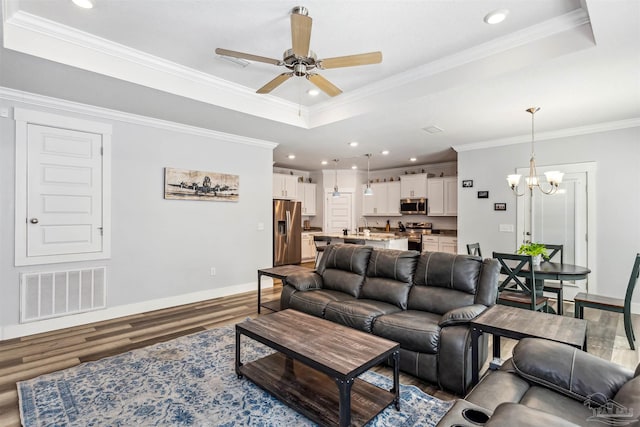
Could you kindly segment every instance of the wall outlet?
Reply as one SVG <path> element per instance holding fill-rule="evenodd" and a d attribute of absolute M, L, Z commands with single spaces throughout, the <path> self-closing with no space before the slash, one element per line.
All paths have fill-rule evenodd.
<path fill-rule="evenodd" d="M 263 231 L 265 228 L 265 226 L 263 222 L 259 222 L 257 225 L 257 230 L 259 231 Z"/>
<path fill-rule="evenodd" d="M 216 273 L 216 269 L 215 267 L 211 267 L 210 270 L 210 276 L 216 276 L 217 272 Z"/>

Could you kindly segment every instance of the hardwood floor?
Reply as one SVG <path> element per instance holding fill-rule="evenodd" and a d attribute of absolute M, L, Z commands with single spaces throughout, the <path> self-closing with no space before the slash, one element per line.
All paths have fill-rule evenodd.
<path fill-rule="evenodd" d="M 256 291 L 237 295 L 161 310 L 10 340 L 0 341 L 0 426 L 20 426 L 16 382 L 77 365 L 81 363 L 114 355 L 184 335 L 239 322 L 249 317 L 256 317 Z M 630 350 L 625 337 L 621 315 L 595 310 L 585 309 L 585 317 L 589 320 L 588 339 L 588 351 L 603 358 L 634 369 L 640 360 L 639 352 Z M 401 374 L 401 383 L 416 385 L 427 393 L 444 400 L 452 399 L 457 397 L 409 375 Z M 273 289 L 264 289 L 262 296 L 264 301 L 279 299 L 281 284 L 277 281 Z M 502 356 L 507 358 L 515 344 L 514 340 L 502 339 Z M 640 316 L 633 315 L 635 331 L 640 331 Z M 565 302 L 565 314 L 573 315 L 573 305 Z M 390 369 L 378 366 L 377 371 L 390 375 Z"/>

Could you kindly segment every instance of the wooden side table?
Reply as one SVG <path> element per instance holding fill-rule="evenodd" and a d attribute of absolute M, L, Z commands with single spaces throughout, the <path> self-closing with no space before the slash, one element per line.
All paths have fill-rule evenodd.
<path fill-rule="evenodd" d="M 284 265 L 270 268 L 258 269 L 258 291 L 257 302 L 258 306 L 257 310 L 260 315 L 262 306 L 272 311 L 280 311 L 280 305 L 279 301 L 262 304 L 261 301 L 261 276 L 266 276 L 282 280 L 286 278 L 289 275 L 302 271 L 315 271 L 315 270 L 297 265 Z"/>
<path fill-rule="evenodd" d="M 471 329 L 472 365 L 472 386 L 478 382 L 479 376 L 478 356 L 479 352 L 478 345 L 479 336 L 484 332 L 493 334 L 493 353 L 494 359 L 500 359 L 500 336 L 519 340 L 528 337 L 536 337 L 564 343 L 582 349 L 586 351 L 587 321 L 570 317 L 556 315 L 496 304 L 470 322 Z"/>

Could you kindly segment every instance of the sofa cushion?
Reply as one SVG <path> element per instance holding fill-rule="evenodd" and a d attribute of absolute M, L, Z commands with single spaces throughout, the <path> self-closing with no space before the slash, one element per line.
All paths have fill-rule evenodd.
<path fill-rule="evenodd" d="M 367 332 L 371 332 L 374 323 L 379 316 L 400 311 L 397 306 L 383 302 L 374 300 L 358 299 L 359 300 L 346 301 L 342 302 L 338 301 L 329 303 L 325 310 L 325 319 Z"/>
<path fill-rule="evenodd" d="M 293 287 L 299 291 L 305 291 L 311 289 L 318 289 L 322 288 L 322 277 L 314 271 L 310 270 L 311 271 L 306 271 L 294 273 L 285 277 L 284 279 L 284 283 Z"/>
<path fill-rule="evenodd" d="M 478 316 L 488 308 L 484 305 L 478 304 L 467 306 L 457 308 L 445 313 L 442 317 L 439 323 L 439 327 L 443 327 L 457 325 L 468 325 L 471 320 Z"/>
<path fill-rule="evenodd" d="M 359 298 L 372 299 L 387 302 L 398 306 L 399 308 L 406 309 L 409 290 L 412 284 L 413 274 L 419 253 L 415 251 L 405 251 L 385 249 L 377 249 L 372 253 L 367 270 L 367 274 Z"/>
<path fill-rule="evenodd" d="M 321 265 L 318 270 L 323 279 L 322 285 L 324 289 L 329 289 L 344 292 L 354 297 L 358 297 L 363 284 L 367 266 L 372 251 L 372 247 L 357 245 L 328 245 L 324 252 Z"/>
<path fill-rule="evenodd" d="M 578 425 L 587 426 L 591 426 L 595 423 L 586 421 L 592 414 L 591 410 L 581 402 L 570 397 L 555 392 L 547 388 L 535 385 L 533 385 L 523 397 L 520 403 L 528 407 L 549 413 L 567 420 Z"/>
<path fill-rule="evenodd" d="M 630 411 L 637 417 L 640 412 L 640 376 L 635 376 L 635 377 L 623 385 L 613 399 L 618 404 Z M 640 425 L 640 422 L 636 424 Z"/>
<path fill-rule="evenodd" d="M 289 308 L 295 309 L 319 317 L 324 318 L 326 305 L 331 302 L 338 301 L 345 301 L 356 300 L 353 296 L 339 291 L 320 289 L 322 290 L 312 290 L 292 293 L 289 302 Z"/>
<path fill-rule="evenodd" d="M 425 311 L 442 315 L 450 311 L 460 307 L 474 305 L 474 295 L 455 290 L 438 287 L 417 285 L 411 287 L 408 298 L 407 307 L 410 310 Z"/>
<path fill-rule="evenodd" d="M 373 325 L 373 332 L 374 334 L 400 343 L 402 348 L 418 352 L 433 354 L 438 352 L 438 348 L 440 335 L 440 327 L 438 326 L 441 316 L 433 313 L 423 312 L 419 311 L 407 310 L 385 315 L 378 318 Z"/>
<path fill-rule="evenodd" d="M 567 395 L 577 400 L 581 403 L 588 399 L 598 403 L 603 403 L 608 399 L 612 399 L 623 385 L 632 378 L 633 372 L 623 367 L 604 360 L 596 356 L 579 350 L 568 345 L 546 340 L 534 338 L 525 338 L 518 343 L 514 349 L 512 361 L 515 369 L 519 375 L 528 380 Z"/>
<path fill-rule="evenodd" d="M 558 416 L 534 409 L 515 403 L 503 403 L 497 407 L 489 420 L 485 425 L 488 427 L 510 427 L 514 426 L 525 427 L 551 426 L 558 427 L 579 427 L 580 424 L 577 425 Z"/>
<path fill-rule="evenodd" d="M 419 257 L 414 278 L 414 285 L 410 290 L 407 307 L 411 310 L 419 310 L 442 314 L 459 307 L 471 305 L 477 301 L 475 295 L 483 266 L 483 261 L 477 257 L 464 255 L 459 255 L 437 252 L 425 252 Z"/>
<path fill-rule="evenodd" d="M 419 258 L 414 278 L 414 283 L 418 285 L 440 287 L 449 289 L 453 289 L 470 294 L 475 294 L 483 263 L 481 259 L 473 256 L 452 254 L 440 252 L 425 252 Z"/>
<path fill-rule="evenodd" d="M 520 402 L 523 397 L 530 388 L 530 384 L 525 380 L 517 375 L 514 371 L 511 362 L 511 358 L 502 365 L 500 370 L 491 372 L 482 379 L 469 393 L 465 398 L 468 401 L 492 411 L 502 402 Z"/>

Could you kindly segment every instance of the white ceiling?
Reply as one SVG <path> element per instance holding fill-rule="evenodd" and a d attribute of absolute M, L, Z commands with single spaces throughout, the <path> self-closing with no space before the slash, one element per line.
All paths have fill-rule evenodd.
<path fill-rule="evenodd" d="M 305 170 L 321 169 L 320 160 L 338 158 L 366 165 L 364 153 L 372 153 L 371 166 L 374 170 L 408 165 L 408 157 L 415 156 L 420 164 L 456 159 L 452 149 L 528 141 L 531 117 L 523 110 L 533 105 L 542 107 L 536 118 L 537 139 L 637 125 L 640 118 L 640 1 L 578 0 L 518 0 L 308 1 L 182 0 L 96 0 L 93 10 L 79 9 L 69 0 L 3 0 L 3 41 L 6 48 L 214 105 L 234 113 L 223 131 L 278 142 L 274 155 L 275 165 Z M 322 58 L 381 50 L 384 56 L 381 64 L 320 71 L 322 75 L 345 91 L 334 99 L 322 94 L 314 98 L 305 93 L 312 85 L 303 78 L 291 79 L 268 95 L 254 94 L 255 90 L 285 70 L 269 64 L 252 63 L 244 68 L 220 59 L 213 51 L 218 47 L 279 59 L 291 45 L 289 11 L 299 3 L 308 8 L 313 21 L 311 48 Z M 487 12 L 504 7 L 511 12 L 503 23 L 491 26 L 482 21 Z M 444 131 L 433 135 L 422 129 L 433 124 Z M 254 127 L 256 117 L 269 121 L 269 126 Z M 349 148 L 347 142 L 358 140 L 358 148 Z M 387 157 L 378 154 L 384 149 L 392 151 Z"/>

